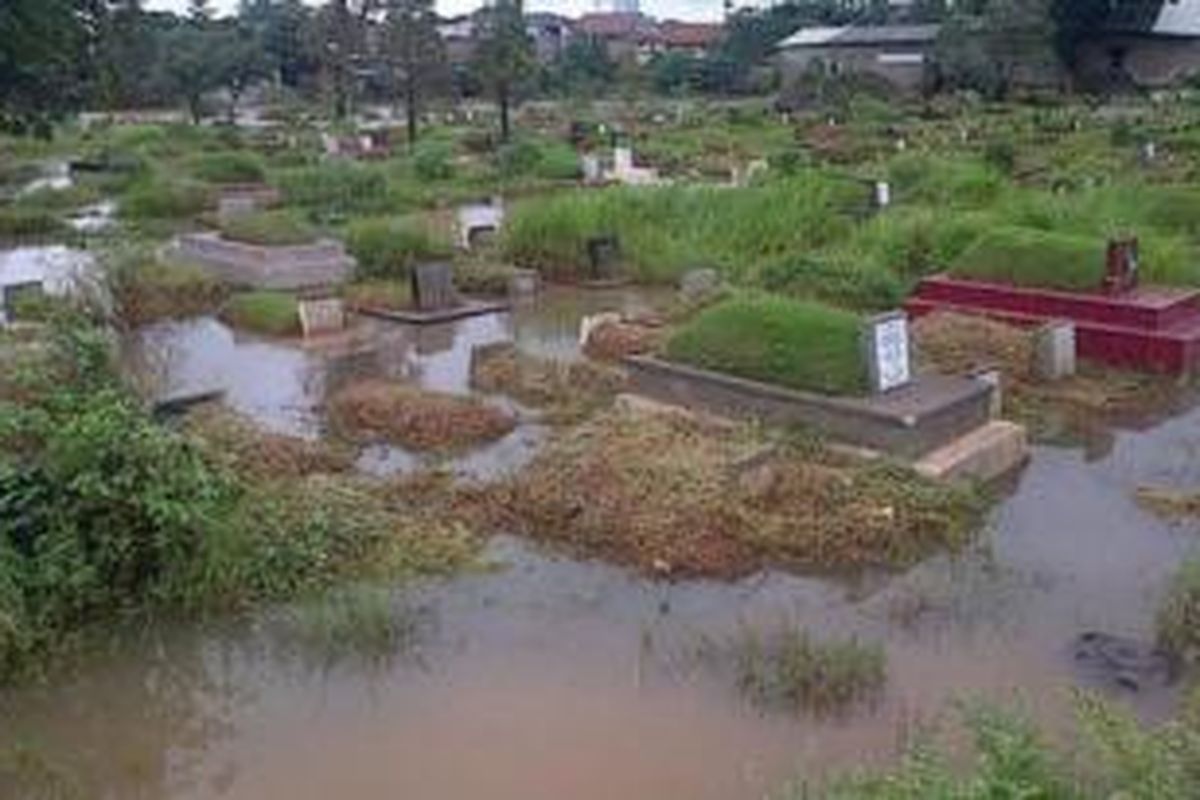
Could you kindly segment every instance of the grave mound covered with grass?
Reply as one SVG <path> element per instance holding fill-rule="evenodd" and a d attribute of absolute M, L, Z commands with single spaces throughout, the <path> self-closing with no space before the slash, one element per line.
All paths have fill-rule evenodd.
<path fill-rule="evenodd" d="M 843 395 L 863 394 L 867 387 L 867 378 L 860 345 L 860 318 L 853 313 L 812 302 L 765 294 L 749 294 L 736 297 L 706 309 L 678 329 L 666 343 L 665 356 L 672 361 L 745 378 L 801 390 Z"/>
<path fill-rule="evenodd" d="M 234 295 L 222 309 L 221 318 L 236 328 L 274 336 L 290 336 L 300 333 L 299 305 L 297 298 L 292 294 L 286 292 L 266 291 L 249 291 Z"/>
<path fill-rule="evenodd" d="M 999 227 L 984 233 L 952 263 L 948 271 L 954 277 L 1014 285 L 1024 287 L 1086 292 L 1099 290 L 1105 273 L 1105 243 L 1103 239 L 1018 227 Z"/>
<path fill-rule="evenodd" d="M 287 211 L 266 211 L 234 216 L 222 221 L 220 228 L 222 236 L 229 240 L 247 244 L 272 247 L 293 246 L 311 244 L 317 241 L 318 233 L 315 228 L 298 215 Z"/>

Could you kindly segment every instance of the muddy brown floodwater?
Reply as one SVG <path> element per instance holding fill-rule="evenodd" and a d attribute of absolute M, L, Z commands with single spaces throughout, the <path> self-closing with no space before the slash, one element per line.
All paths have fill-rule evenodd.
<path fill-rule="evenodd" d="M 904 573 L 817 578 L 768 572 L 735 583 L 646 581 L 623 570 L 539 552 L 519 541 L 497 536 L 487 555 L 499 568 L 395 590 L 395 610 L 415 619 L 415 637 L 391 658 L 366 660 L 343 653 L 314 652 L 286 632 L 287 608 L 266 610 L 250 621 L 174 626 L 119 637 L 77 669 L 49 684 L 0 695 L 0 746 L 19 744 L 41 754 L 92 799 L 441 798 L 628 800 L 760 798 L 795 776 L 891 760 L 915 725 L 943 717 L 955 697 L 1023 698 L 1052 730 L 1070 720 L 1071 689 L 1082 680 L 1071 662 L 1071 643 L 1086 630 L 1147 639 L 1163 582 L 1196 538 L 1196 530 L 1167 524 L 1136 507 L 1130 492 L 1137 484 L 1200 485 L 1200 411 L 1191 411 L 1144 431 L 1114 433 L 1107 455 L 1089 460 L 1081 449 L 1040 447 L 1011 493 L 997 506 L 977 544 L 959 557 L 936 557 Z M 721 639 L 745 625 L 790 619 L 820 634 L 854 635 L 884 643 L 888 659 L 887 686 L 879 702 L 836 718 L 815 719 L 764 712 L 747 703 L 727 677 L 693 656 L 704 637 Z M 226 376 L 230 402 L 263 422 L 303 431 L 333 373 L 308 366 L 319 356 L 235 338 L 209 364 Z M 539 346 L 570 354 L 574 326 L 559 322 L 553 317 L 495 317 L 468 322 L 432 351 L 401 333 L 379 358 L 441 388 L 462 388 L 466 370 L 458 342 L 527 336 Z M 1146 719 L 1166 715 L 1175 700 L 1168 690 L 1120 694 Z M 200 322 L 204 336 L 229 337 L 210 322 Z"/>

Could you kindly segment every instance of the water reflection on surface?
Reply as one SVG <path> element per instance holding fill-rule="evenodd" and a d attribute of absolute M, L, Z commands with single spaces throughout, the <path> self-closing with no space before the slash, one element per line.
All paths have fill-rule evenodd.
<path fill-rule="evenodd" d="M 0 744 L 31 741 L 78 780 L 89 798 L 215 798 L 442 797 L 632 799 L 762 797 L 801 769 L 810 774 L 891 759 L 913 726 L 937 718 L 961 695 L 1009 700 L 1017 690 L 1053 731 L 1071 717 L 1070 690 L 1079 683 L 1069 655 L 1072 639 L 1089 629 L 1146 639 L 1162 584 L 1195 539 L 1195 531 L 1161 522 L 1136 506 L 1130 492 L 1141 483 L 1176 486 L 1200 485 L 1200 411 L 1191 411 L 1144 431 L 1112 431 L 1108 452 L 1090 460 L 1081 449 L 1038 447 L 1014 492 L 1000 503 L 978 543 L 960 557 L 938 556 L 900 575 L 873 573 L 835 579 L 767 572 L 736 582 L 651 582 L 611 566 L 558 557 L 501 535 L 491 541 L 488 557 L 503 568 L 397 590 L 399 599 L 431 621 L 408 656 L 368 666 L 351 659 L 313 670 L 320 659 L 279 643 L 270 610 L 257 620 L 212 628 L 167 626 L 115 644 L 71 677 L 45 687 L 0 695 Z M 555 306 L 469 320 L 441 330 L 388 327 L 304 347 L 238 337 L 210 319 L 155 330 L 185 352 L 167 357 L 168 378 L 216 381 L 233 406 L 278 429 L 309 432 L 319 427 L 319 408 L 328 391 L 362 374 L 395 375 L 446 391 L 465 391 L 470 345 L 513 338 L 524 348 L 571 356 L 578 314 Z M 854 635 L 883 642 L 888 654 L 888 685 L 879 704 L 833 720 L 763 713 L 740 698 L 727 676 L 695 656 L 701 642 L 786 617 L 821 635 Z M 1167 714 L 1174 699 L 1170 691 L 1123 695 L 1148 719 Z M 474 455 L 510 464 L 529 429 Z M 366 469 L 391 472 L 379 462 L 403 457 L 385 448 L 366 448 L 359 461 Z M 140 346 L 159 347 L 151 330 Z"/>

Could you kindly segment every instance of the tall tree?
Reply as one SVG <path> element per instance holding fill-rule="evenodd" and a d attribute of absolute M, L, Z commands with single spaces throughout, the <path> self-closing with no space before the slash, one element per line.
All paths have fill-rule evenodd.
<path fill-rule="evenodd" d="M 0 126 L 9 130 L 49 135 L 51 119 L 56 115 L 76 107 L 82 102 L 90 75 L 90 60 L 104 10 L 99 0 L 3 0 L 0 4 Z"/>
<path fill-rule="evenodd" d="M 482 80 L 491 88 L 500 110 L 501 135 L 502 141 L 508 141 L 511 134 L 510 112 L 516 90 L 522 80 L 531 75 L 536 64 L 530 39 L 526 30 L 522 0 L 496 0 L 479 12 L 479 20 L 481 39 L 477 55 L 476 69 Z"/>
<path fill-rule="evenodd" d="M 445 64 L 445 50 L 437 29 L 437 18 L 433 0 L 388 0 L 386 18 L 388 41 L 388 61 L 393 78 L 404 99 L 408 137 L 410 144 L 416 141 L 418 133 L 418 118 L 421 102 L 440 78 Z"/>

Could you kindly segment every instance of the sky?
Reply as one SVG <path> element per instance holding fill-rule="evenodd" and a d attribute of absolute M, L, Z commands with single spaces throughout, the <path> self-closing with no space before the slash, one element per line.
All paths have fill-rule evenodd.
<path fill-rule="evenodd" d="M 723 0 L 641 0 L 642 12 L 661 19 L 719 20 L 723 12 Z M 526 0 L 527 11 L 552 11 L 570 16 L 576 16 L 596 9 L 597 0 Z M 438 11 L 445 15 L 455 15 L 469 11 L 481 5 L 481 0 L 437 0 Z M 187 0 L 146 0 L 145 8 L 182 12 L 186 10 Z M 238 0 L 210 0 L 210 6 L 222 13 L 236 8 Z M 745 1 L 737 2 L 738 6 L 745 5 Z"/>

